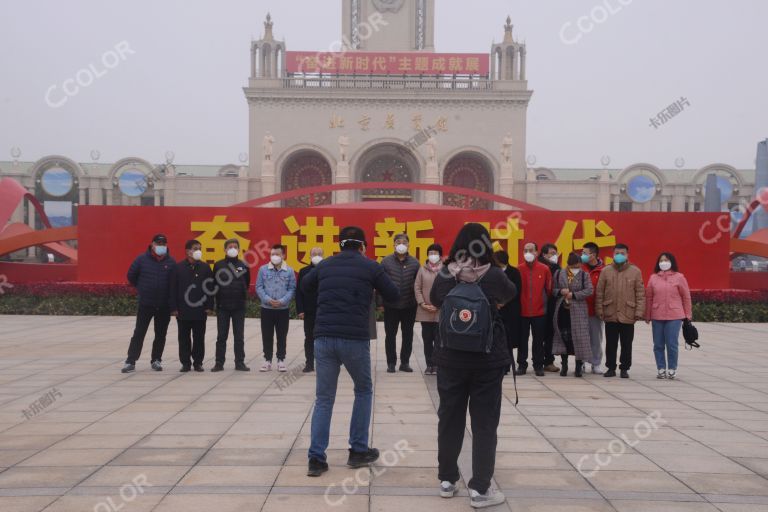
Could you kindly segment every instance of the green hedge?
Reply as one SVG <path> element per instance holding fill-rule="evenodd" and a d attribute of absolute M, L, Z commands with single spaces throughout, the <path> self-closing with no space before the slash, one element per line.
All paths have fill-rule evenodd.
<path fill-rule="evenodd" d="M 134 289 L 127 285 L 108 285 L 73 283 L 47 283 L 31 285 L 18 285 L 10 289 L 3 289 L 0 295 L 0 314 L 13 315 L 120 316 L 133 316 L 136 312 L 136 294 Z M 768 291 L 718 290 L 700 290 L 692 292 L 694 320 L 700 322 L 748 323 L 768 323 Z M 260 303 L 253 299 L 248 301 L 246 316 L 250 318 L 259 318 Z M 295 304 L 291 304 L 291 318 L 295 318 Z"/>

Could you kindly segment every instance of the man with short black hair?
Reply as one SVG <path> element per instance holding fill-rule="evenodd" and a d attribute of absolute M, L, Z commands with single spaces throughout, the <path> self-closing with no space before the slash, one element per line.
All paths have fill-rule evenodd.
<path fill-rule="evenodd" d="M 213 295 L 205 292 L 206 285 L 212 281 L 213 273 L 209 265 L 201 260 L 203 256 L 201 243 L 197 240 L 190 240 L 185 243 L 186 258 L 177 265 L 172 276 L 171 283 L 170 304 L 171 314 L 177 318 L 179 350 L 179 359 L 182 366 L 180 371 L 184 373 L 188 372 L 194 367 L 195 372 L 203 372 L 203 362 L 205 355 L 205 335 L 208 314 L 214 309 L 214 300 Z"/>
<path fill-rule="evenodd" d="M 317 306 L 317 294 L 309 294 L 303 291 L 302 286 L 302 281 L 323 259 L 323 250 L 320 246 L 310 249 L 310 264 L 299 271 L 296 293 L 296 310 L 298 318 L 304 321 L 304 327 L 305 339 L 304 343 L 305 355 L 305 367 L 302 373 L 310 373 L 314 371 L 314 326 L 316 318 Z"/>
<path fill-rule="evenodd" d="M 591 349 L 593 357 L 591 364 L 591 372 L 594 374 L 603 374 L 601 367 L 603 352 L 602 344 L 603 334 L 603 321 L 595 314 L 595 295 L 587 296 L 588 314 L 588 319 Z M 584 270 L 590 277 L 594 289 L 596 290 L 600 275 L 602 271 L 605 267 L 603 262 L 599 257 L 599 247 L 594 242 L 589 242 L 584 244 L 581 257 Z"/>
<path fill-rule="evenodd" d="M 554 315 L 558 298 L 551 295 L 547 298 L 546 311 L 546 322 L 545 333 L 543 342 L 544 358 L 544 372 L 556 373 L 561 370 L 555 363 L 555 358 L 553 354 L 554 326 Z M 560 270 L 558 249 L 556 245 L 552 243 L 547 243 L 542 246 L 539 257 L 539 261 L 547 266 L 550 270 L 554 281 L 554 277 L 558 270 Z"/>
<path fill-rule="evenodd" d="M 289 308 L 296 291 L 296 279 L 294 271 L 285 263 L 285 249 L 282 245 L 276 244 L 271 248 L 270 262 L 260 268 L 257 279 L 256 291 L 261 303 L 261 325 L 264 359 L 260 372 L 272 371 L 272 362 L 275 334 L 277 338 L 277 368 L 279 372 L 287 372 L 287 367 L 285 363 L 287 344 L 287 336 L 289 325 Z"/>
<path fill-rule="evenodd" d="M 151 244 L 145 253 L 137 257 L 128 270 L 127 279 L 138 291 L 138 308 L 134 333 L 130 341 L 127 358 L 121 373 L 130 373 L 135 371 L 135 363 L 140 357 L 144 341 L 150 323 L 154 318 L 154 329 L 155 335 L 153 343 L 151 359 L 151 366 L 154 371 L 163 371 L 161 362 L 166 340 L 167 332 L 170 321 L 170 307 L 169 303 L 171 275 L 175 266 L 175 260 L 169 256 L 167 236 L 158 234 L 153 237 Z"/>
<path fill-rule="evenodd" d="M 397 347 L 396 340 L 399 326 L 402 334 L 402 341 L 400 353 L 400 371 L 410 373 L 414 371 L 408 363 L 412 354 L 413 334 L 418 305 L 416 300 L 414 286 L 417 274 L 421 265 L 414 257 L 409 254 L 409 238 L 407 234 L 403 233 L 395 235 L 394 240 L 395 252 L 383 258 L 381 264 L 388 275 L 399 291 L 399 298 L 395 301 L 382 300 L 378 304 L 383 305 L 385 329 L 385 346 L 387 361 L 387 373 L 395 373 L 397 360 Z"/>
<path fill-rule="evenodd" d="M 371 368 L 369 317 L 373 292 L 378 291 L 385 301 L 392 303 L 398 300 L 398 290 L 381 265 L 365 257 L 366 240 L 364 231 L 357 227 L 344 227 L 340 233 L 340 253 L 321 262 L 302 281 L 303 292 L 318 295 L 318 308 L 314 333 L 316 376 L 316 397 L 311 426 L 311 444 L 308 454 L 308 476 L 317 477 L 328 470 L 326 452 L 329 442 L 331 421 L 341 364 L 348 371 L 354 383 L 354 401 L 350 426 L 348 467 L 357 468 L 367 466 L 378 459 L 379 451 L 368 446 L 373 393 Z"/>
<path fill-rule="evenodd" d="M 230 239 L 225 242 L 226 257 L 214 265 L 214 275 L 216 282 L 216 304 L 218 333 L 216 345 L 216 364 L 210 371 L 215 372 L 223 371 L 226 353 L 226 345 L 231 322 L 234 340 L 235 370 L 246 372 L 251 370 L 245 363 L 244 338 L 244 328 L 248 290 L 250 286 L 250 273 L 248 265 L 243 261 L 239 259 L 241 249 L 238 239 Z"/>
<path fill-rule="evenodd" d="M 631 367 L 634 332 L 634 324 L 645 317 L 645 287 L 640 269 L 629 262 L 629 247 L 621 243 L 615 245 L 613 264 L 606 267 L 601 273 L 596 291 L 595 307 L 597 316 L 605 322 L 606 340 L 606 370 L 604 377 L 615 377 L 617 351 L 620 343 L 620 378 L 629 378 L 628 372 Z"/>

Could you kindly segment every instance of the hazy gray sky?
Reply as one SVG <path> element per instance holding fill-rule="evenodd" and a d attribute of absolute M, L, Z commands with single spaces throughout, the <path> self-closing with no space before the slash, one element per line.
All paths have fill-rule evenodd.
<path fill-rule="evenodd" d="M 599 167 L 602 154 L 610 155 L 616 168 L 642 161 L 671 169 L 677 156 L 685 157 L 688 168 L 721 161 L 742 168 L 753 168 L 757 141 L 768 137 L 768 29 L 768 0 L 757 0 L 437 0 L 436 45 L 439 52 L 489 52 L 492 41 L 502 39 L 505 16 L 512 15 L 516 37 L 528 43 L 528 83 L 535 92 L 528 114 L 528 153 L 537 155 L 538 165 L 557 167 Z M 101 161 L 112 162 L 127 156 L 139 156 L 160 163 L 166 150 L 173 149 L 180 164 L 221 164 L 237 162 L 238 154 L 247 150 L 247 106 L 242 90 L 249 73 L 249 39 L 261 37 L 266 11 L 273 13 L 276 37 L 285 39 L 288 50 L 325 50 L 341 33 L 341 1 L 335 0 L 135 0 L 128 2 L 99 0 L 0 0 L 0 160 L 8 160 L 11 146 L 20 146 L 25 161 L 56 153 L 89 162 L 91 149 L 101 150 Z M 101 56 L 125 40 L 134 53 L 57 109 L 46 103 L 46 92 L 93 63 L 102 70 Z M 616 12 L 574 44 L 565 44 L 560 36 L 564 24 L 589 14 L 595 6 L 607 4 Z M 657 130 L 651 127 L 649 119 L 683 96 L 691 106 Z M 565 39 L 578 37 L 578 29 L 570 26 Z"/>

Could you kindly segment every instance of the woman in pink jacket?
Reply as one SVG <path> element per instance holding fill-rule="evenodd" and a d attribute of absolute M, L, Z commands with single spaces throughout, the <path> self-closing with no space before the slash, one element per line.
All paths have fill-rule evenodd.
<path fill-rule="evenodd" d="M 672 379 L 676 377 L 678 362 L 679 335 L 684 318 L 692 321 L 692 307 L 690 290 L 685 276 L 679 272 L 675 256 L 667 252 L 661 254 L 657 260 L 654 274 L 650 277 L 646 290 L 646 303 L 645 320 L 652 323 L 654 350 L 658 372 L 657 378 L 662 379 L 667 378 Z"/>

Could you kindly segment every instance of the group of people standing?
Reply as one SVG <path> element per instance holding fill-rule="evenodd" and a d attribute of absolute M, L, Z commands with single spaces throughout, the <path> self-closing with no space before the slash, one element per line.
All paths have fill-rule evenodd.
<path fill-rule="evenodd" d="M 555 245 L 524 244 L 522 265 L 511 266 L 506 252 L 494 252 L 487 228 L 472 222 L 462 226 L 446 258 L 439 243 L 429 246 L 423 264 L 409 254 L 409 236 L 400 233 L 393 238 L 394 251 L 379 264 L 365 256 L 367 244 L 363 229 L 352 226 L 340 230 L 340 252 L 326 260 L 320 247 L 311 250 L 311 264 L 296 274 L 284 261 L 284 247 L 273 246 L 268 263 L 257 270 L 256 292 L 260 301 L 264 361 L 260 371 L 272 371 L 275 335 L 277 339 L 277 370 L 284 373 L 290 304 L 295 298 L 298 317 L 304 321 L 306 372 L 317 371 L 307 476 L 316 477 L 329 470 L 326 455 L 340 369 L 343 365 L 354 381 L 354 401 L 350 424 L 348 467 L 357 468 L 375 463 L 380 452 L 368 445 L 373 394 L 370 347 L 373 307 L 384 311 L 387 372 L 410 372 L 415 321 L 421 322 L 427 375 L 437 375 L 438 407 L 438 474 L 440 495 L 449 499 L 457 493 L 458 465 L 469 410 L 472 427 L 473 476 L 468 483 L 470 504 L 478 509 L 504 502 L 503 493 L 491 489 L 501 408 L 503 378 L 511 371 L 524 376 L 528 369 L 529 336 L 534 373 L 541 378 L 547 371 L 568 375 L 568 356 L 575 356 L 574 376 L 581 377 L 589 363 L 591 373 L 614 377 L 619 347 L 621 377 L 629 378 L 635 324 L 639 320 L 653 322 L 653 340 L 659 378 L 676 378 L 678 339 L 683 319 L 692 319 L 689 287 L 672 254 L 661 253 L 646 287 L 640 269 L 629 262 L 629 247 L 616 244 L 611 265 L 602 263 L 597 245 L 587 242 L 580 253 L 570 252 L 562 263 Z M 138 289 L 139 299 L 136 326 L 122 372 L 134 372 L 150 322 L 154 319 L 155 335 L 151 359 L 151 368 L 161 372 L 163 347 L 171 315 L 178 319 L 180 371 L 203 371 L 206 318 L 215 311 L 217 322 L 216 362 L 211 371 L 223 371 L 230 325 L 234 334 L 235 370 L 245 371 L 244 321 L 251 277 L 248 265 L 241 260 L 238 240 L 225 241 L 226 257 L 211 267 L 202 261 L 202 245 L 194 239 L 185 244 L 185 258 L 177 264 L 169 254 L 165 235 L 156 235 L 146 252 L 133 261 L 127 279 Z M 482 350 L 465 350 L 459 340 L 487 317 Z M 459 295 L 472 287 L 478 309 L 454 305 L 472 295 Z M 601 371 L 603 330 L 605 334 L 605 372 Z M 397 332 L 403 333 L 398 365 Z M 553 364 L 559 354 L 561 367 Z M 482 302 L 491 313 L 485 316 Z M 454 324 L 465 324 L 458 332 Z"/>

